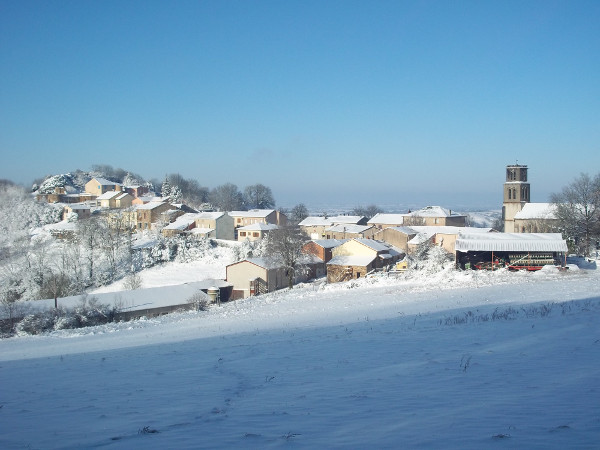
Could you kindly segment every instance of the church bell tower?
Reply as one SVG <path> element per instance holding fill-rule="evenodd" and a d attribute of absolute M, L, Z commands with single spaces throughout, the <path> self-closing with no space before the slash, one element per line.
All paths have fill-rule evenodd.
<path fill-rule="evenodd" d="M 506 180 L 504 184 L 504 196 L 503 201 L 502 216 L 504 223 L 504 231 L 510 233 L 517 232 L 514 227 L 514 217 L 522 209 L 525 204 L 530 202 L 530 185 L 528 181 L 527 173 L 528 169 L 526 165 L 520 165 L 516 164 L 506 166 Z"/>

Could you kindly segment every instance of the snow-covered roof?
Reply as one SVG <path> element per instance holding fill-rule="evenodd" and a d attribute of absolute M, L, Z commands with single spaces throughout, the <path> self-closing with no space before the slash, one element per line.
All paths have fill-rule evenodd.
<path fill-rule="evenodd" d="M 100 195 L 95 199 L 100 200 L 109 200 L 119 195 L 121 195 L 121 192 L 119 191 L 108 191 L 103 194 Z"/>
<path fill-rule="evenodd" d="M 115 186 L 120 184 L 100 177 L 95 177 L 92 179 L 98 182 L 98 184 L 106 186 Z"/>
<path fill-rule="evenodd" d="M 127 196 L 131 195 L 126 192 L 122 192 L 124 193 L 120 193 L 122 194 L 116 197 L 117 200 L 120 200 L 126 197 Z"/>
<path fill-rule="evenodd" d="M 378 213 L 372 218 L 368 221 L 368 224 L 379 224 L 392 225 L 396 224 L 398 225 L 404 223 L 404 217 L 408 216 L 405 214 L 398 214 Z"/>
<path fill-rule="evenodd" d="M 412 227 L 400 226 L 402 227 L 390 227 L 386 229 L 394 230 L 407 235 L 413 235 L 419 233 Z"/>
<path fill-rule="evenodd" d="M 278 226 L 274 224 L 256 223 L 252 224 L 238 228 L 239 231 L 269 231 L 280 228 Z"/>
<path fill-rule="evenodd" d="M 411 212 L 409 215 L 416 217 L 456 217 L 463 216 L 462 214 L 458 214 L 440 206 L 427 206 L 419 210 Z"/>
<path fill-rule="evenodd" d="M 358 242 L 370 248 L 375 251 L 379 252 L 380 251 L 387 251 L 391 248 L 388 245 L 380 241 L 371 239 L 357 238 L 358 239 L 354 239 L 354 241 Z"/>
<path fill-rule="evenodd" d="M 376 255 L 339 255 L 332 258 L 327 264 L 330 265 L 353 266 L 366 266 L 370 264 L 376 257 Z"/>
<path fill-rule="evenodd" d="M 314 216 L 310 216 L 299 222 L 299 226 L 329 226 L 333 225 L 333 223 L 329 218 Z"/>
<path fill-rule="evenodd" d="M 214 231 L 214 229 L 206 227 L 197 227 L 190 230 L 191 235 L 192 234 L 203 235 L 207 235 Z"/>
<path fill-rule="evenodd" d="M 330 248 L 334 248 L 348 241 L 347 239 L 340 239 L 342 240 L 334 239 L 314 239 L 313 242 L 325 249 Z"/>
<path fill-rule="evenodd" d="M 336 216 L 332 216 L 328 218 L 333 224 L 356 224 L 360 221 L 365 219 L 365 217 L 364 216 L 352 215 L 340 215 Z"/>
<path fill-rule="evenodd" d="M 266 217 L 276 210 L 270 209 L 253 209 L 246 211 L 232 211 L 228 213 L 230 216 L 235 217 L 262 218 Z"/>
<path fill-rule="evenodd" d="M 411 228 L 417 232 L 421 233 L 436 234 L 454 234 L 458 235 L 460 233 L 489 233 L 493 231 L 493 228 L 468 227 L 446 226 L 411 226 Z"/>
<path fill-rule="evenodd" d="M 201 212 L 196 214 L 196 216 L 197 220 L 204 219 L 208 219 L 215 220 L 221 217 L 226 214 L 223 212 Z"/>
<path fill-rule="evenodd" d="M 172 223 L 164 227 L 164 229 L 171 230 L 177 230 L 182 231 L 189 227 L 195 222 L 196 218 L 196 214 L 192 213 L 186 213 L 179 217 Z"/>
<path fill-rule="evenodd" d="M 460 233 L 456 241 L 455 249 L 462 252 L 475 251 L 523 251 L 546 252 L 567 252 L 567 244 L 560 233 L 464 233 Z"/>
<path fill-rule="evenodd" d="M 407 242 L 408 244 L 413 245 L 418 245 L 427 241 L 431 239 L 435 234 L 436 233 L 432 231 L 426 232 L 428 231 L 423 231 L 425 232 L 420 232 Z"/>
<path fill-rule="evenodd" d="M 551 203 L 526 203 L 523 207 L 523 209 L 515 214 L 515 219 L 556 219 L 556 206 Z"/>
<path fill-rule="evenodd" d="M 137 205 L 136 209 L 141 210 L 149 210 L 154 209 L 164 204 L 164 202 L 153 201 L 151 202 L 140 205 Z"/>
<path fill-rule="evenodd" d="M 373 227 L 369 225 L 342 224 L 336 224 L 327 228 L 326 231 L 335 232 L 357 233 L 361 233 Z"/>

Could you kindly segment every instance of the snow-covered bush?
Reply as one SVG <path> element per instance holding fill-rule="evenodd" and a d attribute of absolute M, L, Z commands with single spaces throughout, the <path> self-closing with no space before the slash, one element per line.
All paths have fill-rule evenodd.
<path fill-rule="evenodd" d="M 116 312 L 115 308 L 105 304 L 101 304 L 96 297 L 87 297 L 85 294 L 81 299 L 80 304 L 73 308 L 55 308 L 48 310 L 25 316 L 15 327 L 15 331 L 17 335 L 36 335 L 54 330 L 71 329 L 100 325 L 114 321 Z"/>

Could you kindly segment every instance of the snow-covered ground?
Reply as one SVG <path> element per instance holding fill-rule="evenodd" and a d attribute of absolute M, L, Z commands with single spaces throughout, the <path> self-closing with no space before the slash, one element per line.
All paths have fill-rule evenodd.
<path fill-rule="evenodd" d="M 313 284 L 211 308 L 208 312 L 173 314 L 161 318 L 0 340 L 0 448 L 274 448 L 291 446 L 300 448 L 598 448 L 600 426 L 600 271 L 571 268 L 567 273 L 547 269 L 538 273 L 472 272 L 413 273 L 396 278 L 375 278 L 335 285 Z M 171 278 L 175 275 L 158 273 L 144 281 L 149 288 L 150 279 Z"/>

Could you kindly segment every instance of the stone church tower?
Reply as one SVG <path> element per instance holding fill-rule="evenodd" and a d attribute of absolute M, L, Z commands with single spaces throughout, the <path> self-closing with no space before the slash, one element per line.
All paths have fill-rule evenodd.
<path fill-rule="evenodd" d="M 502 212 L 502 218 L 504 222 L 504 231 L 508 233 L 516 232 L 514 225 L 514 217 L 522 209 L 525 204 L 530 202 L 530 185 L 527 179 L 527 173 L 528 169 L 526 165 L 520 165 L 516 164 L 506 166 L 506 180 L 504 184 L 504 194 Z"/>

